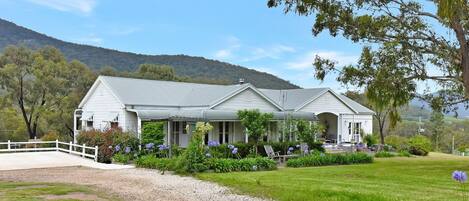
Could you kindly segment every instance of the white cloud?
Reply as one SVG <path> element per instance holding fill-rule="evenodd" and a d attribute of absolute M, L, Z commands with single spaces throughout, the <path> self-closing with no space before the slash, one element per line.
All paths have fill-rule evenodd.
<path fill-rule="evenodd" d="M 84 44 L 101 44 L 103 41 L 103 39 L 93 34 L 90 34 L 90 35 L 83 37 L 75 39 L 76 42 Z"/>
<path fill-rule="evenodd" d="M 214 55 L 216 58 L 223 59 L 227 59 L 231 57 L 232 56 L 232 52 L 228 49 L 223 49 L 216 51 Z"/>
<path fill-rule="evenodd" d="M 337 65 L 340 66 L 351 64 L 353 64 L 357 62 L 359 57 L 355 55 L 349 55 L 345 53 L 337 51 L 324 51 L 320 50 L 322 51 L 312 51 L 307 53 L 303 56 L 294 61 L 288 62 L 286 64 L 287 68 L 292 69 L 300 70 L 311 69 L 313 65 L 311 64 L 314 62 L 314 58 L 317 56 L 337 62 Z"/>
<path fill-rule="evenodd" d="M 85 14 L 88 14 L 92 12 L 95 7 L 97 3 L 96 0 L 27 0 L 33 3 L 51 8 L 57 10 L 65 12 L 77 12 Z"/>
<path fill-rule="evenodd" d="M 228 36 L 226 39 L 227 46 L 225 48 L 215 51 L 214 56 L 215 58 L 220 59 L 230 60 L 236 63 L 241 62 L 241 63 L 259 60 L 264 59 L 279 59 L 283 56 L 288 53 L 292 53 L 296 51 L 295 48 L 281 44 L 277 44 L 265 46 L 261 46 L 261 47 L 243 44 L 240 39 L 234 36 Z"/>

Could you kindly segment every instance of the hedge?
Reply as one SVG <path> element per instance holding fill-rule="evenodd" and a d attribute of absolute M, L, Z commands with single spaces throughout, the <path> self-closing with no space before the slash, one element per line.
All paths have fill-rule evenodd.
<path fill-rule="evenodd" d="M 373 157 L 365 153 L 356 153 L 334 154 L 327 154 L 322 153 L 318 154 L 314 154 L 306 156 L 300 158 L 292 159 L 288 160 L 286 165 L 289 167 L 308 167 L 315 166 L 336 165 L 346 165 L 350 164 L 369 163 L 373 163 Z"/>
<path fill-rule="evenodd" d="M 227 172 L 240 171 L 253 171 L 268 170 L 272 170 L 276 169 L 276 162 L 271 159 L 260 157 L 255 158 L 247 158 L 236 160 L 238 159 L 232 159 L 214 158 L 207 160 L 207 165 L 209 169 L 219 173 Z"/>

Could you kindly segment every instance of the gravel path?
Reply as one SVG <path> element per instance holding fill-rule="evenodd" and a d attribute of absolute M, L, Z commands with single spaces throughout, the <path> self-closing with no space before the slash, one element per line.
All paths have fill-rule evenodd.
<path fill-rule="evenodd" d="M 9 181 L 48 182 L 71 183 L 78 184 L 91 185 L 96 187 L 100 190 L 111 194 L 116 195 L 124 200 L 130 200 L 134 201 L 139 200 L 145 201 L 150 200 L 182 200 L 186 201 L 199 200 L 225 200 L 242 201 L 260 200 L 262 199 L 241 195 L 233 194 L 229 189 L 210 182 L 201 181 L 191 177 L 183 177 L 166 173 L 162 175 L 157 170 L 137 169 L 105 170 L 92 169 L 83 167 L 66 167 L 64 168 L 32 169 L 24 170 L 0 171 L 0 180 Z"/>

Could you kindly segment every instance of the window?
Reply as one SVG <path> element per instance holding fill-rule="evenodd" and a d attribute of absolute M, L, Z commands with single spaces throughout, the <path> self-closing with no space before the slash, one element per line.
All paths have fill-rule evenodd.
<path fill-rule="evenodd" d="M 112 122 L 110 123 L 111 129 L 117 129 L 119 126 L 118 122 Z"/>
<path fill-rule="evenodd" d="M 230 122 L 219 122 L 218 128 L 219 132 L 219 143 L 221 144 L 230 142 L 229 141 L 229 136 L 230 126 L 231 126 Z"/>
<path fill-rule="evenodd" d="M 354 133 L 355 135 L 359 135 L 361 130 L 361 122 L 358 122 L 354 124 Z"/>
<path fill-rule="evenodd" d="M 81 122 L 80 117 L 76 117 L 76 120 L 75 118 L 76 125 L 75 130 L 81 130 L 82 128 L 82 120 Z"/>
<path fill-rule="evenodd" d="M 93 121 L 88 121 L 86 122 L 87 128 L 93 128 Z"/>
<path fill-rule="evenodd" d="M 182 122 L 182 134 L 187 134 L 187 122 Z"/>
<path fill-rule="evenodd" d="M 352 135 L 352 122 L 349 122 L 348 125 L 348 134 L 351 135 Z"/>
<path fill-rule="evenodd" d="M 172 127 L 172 139 L 173 137 L 172 143 L 175 144 L 179 145 L 179 139 L 180 127 L 180 123 L 178 122 L 173 122 Z"/>
<path fill-rule="evenodd" d="M 224 129 L 223 122 L 219 122 L 218 129 L 219 127 L 219 143 L 222 144 L 223 144 L 223 131 Z"/>

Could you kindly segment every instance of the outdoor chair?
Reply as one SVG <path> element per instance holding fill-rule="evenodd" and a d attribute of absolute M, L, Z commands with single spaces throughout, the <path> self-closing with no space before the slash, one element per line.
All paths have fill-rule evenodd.
<path fill-rule="evenodd" d="M 282 158 L 282 157 L 279 153 L 281 152 L 274 152 L 274 151 L 271 145 L 264 145 L 264 148 L 266 153 L 269 159 L 270 158 L 274 160 L 277 159 L 281 160 Z"/>

